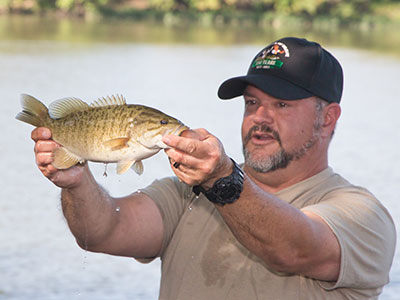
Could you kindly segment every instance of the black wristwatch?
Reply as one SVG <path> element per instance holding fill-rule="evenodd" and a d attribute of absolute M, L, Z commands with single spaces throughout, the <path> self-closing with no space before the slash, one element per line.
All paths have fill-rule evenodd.
<path fill-rule="evenodd" d="M 244 175 L 243 171 L 237 163 L 232 159 L 233 165 L 234 165 L 232 173 L 229 176 L 218 179 L 214 184 L 213 187 L 207 190 L 198 185 L 193 187 L 193 191 L 197 196 L 201 192 L 206 196 L 208 200 L 221 206 L 235 202 L 239 198 L 241 193 L 243 189 Z"/>

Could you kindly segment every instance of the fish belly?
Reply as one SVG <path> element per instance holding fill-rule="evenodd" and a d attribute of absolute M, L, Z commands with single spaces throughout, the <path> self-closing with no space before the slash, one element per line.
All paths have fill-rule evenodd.
<path fill-rule="evenodd" d="M 128 147 L 118 150 L 103 149 L 96 151 L 96 149 L 90 153 L 87 153 L 86 157 L 82 157 L 87 160 L 99 162 L 108 162 L 131 161 L 140 161 L 154 155 L 160 151 L 160 148 L 150 149 L 139 144 L 129 145 Z"/>

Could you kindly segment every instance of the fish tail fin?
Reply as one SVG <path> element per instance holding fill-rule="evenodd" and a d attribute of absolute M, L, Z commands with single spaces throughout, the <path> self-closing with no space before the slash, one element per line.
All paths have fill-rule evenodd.
<path fill-rule="evenodd" d="M 35 98 L 31 96 L 26 94 L 21 94 L 21 100 L 22 112 L 17 114 L 16 119 L 27 123 L 32 125 L 36 127 L 40 127 L 45 125 L 46 121 L 49 117 L 47 107 L 41 102 Z"/>

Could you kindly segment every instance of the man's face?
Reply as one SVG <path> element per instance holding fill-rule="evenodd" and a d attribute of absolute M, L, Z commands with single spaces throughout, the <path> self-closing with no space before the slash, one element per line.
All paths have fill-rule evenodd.
<path fill-rule="evenodd" d="M 315 146 L 319 142 L 321 129 L 323 122 L 322 112 L 317 109 L 317 101 L 316 97 L 312 97 L 293 101 L 282 100 L 271 96 L 254 87 L 249 85 L 246 89 L 244 94 L 245 106 L 244 116 L 242 126 L 242 132 L 243 150 L 246 164 L 258 172 L 265 173 L 279 169 L 286 168 L 291 161 L 303 159 Z"/>

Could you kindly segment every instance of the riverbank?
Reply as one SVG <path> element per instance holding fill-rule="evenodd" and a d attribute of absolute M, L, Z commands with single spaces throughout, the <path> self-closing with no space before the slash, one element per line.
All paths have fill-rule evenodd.
<path fill-rule="evenodd" d="M 373 23 L 365 26 L 355 25 L 344 28 L 333 21 L 323 20 L 319 21 L 315 20 L 312 24 L 294 20 L 288 21 L 283 18 L 274 20 L 275 26 L 264 26 L 239 20 L 231 24 L 217 23 L 205 23 L 176 18 L 175 16 L 117 17 L 113 16 L 88 18 L 65 17 L 49 14 L 14 14 L 0 15 L 0 50 L 9 51 L 8 42 L 18 40 L 57 41 L 75 44 L 112 43 L 129 43 L 173 45 L 180 44 L 225 46 L 230 45 L 263 45 L 268 41 L 285 36 L 298 36 L 317 41 L 328 47 L 354 48 L 362 50 L 374 51 L 377 56 L 386 55 L 400 56 L 400 27 L 394 23 L 383 25 Z"/>
<path fill-rule="evenodd" d="M 255 4 L 245 7 L 236 7 L 232 5 L 221 6 L 217 4 L 225 1 L 208 1 L 208 6 L 200 6 L 200 1 L 177 1 L 171 0 L 167 1 L 147 0 L 94 0 L 90 1 L 66 0 L 0 0 L 0 14 L 44 15 L 67 18 L 77 18 L 85 20 L 104 19 L 116 19 L 157 22 L 166 26 L 186 26 L 193 24 L 204 27 L 210 26 L 215 27 L 245 27 L 252 28 L 256 27 L 264 29 L 294 28 L 303 28 L 307 30 L 326 30 L 333 31 L 343 29 L 351 29 L 364 31 L 386 29 L 400 29 L 400 3 L 388 1 L 384 3 L 372 0 L 370 4 L 359 7 L 355 1 L 337 1 L 336 7 L 325 8 L 320 4 L 309 7 L 305 6 L 299 8 L 295 6 L 295 0 L 290 6 L 284 7 L 277 3 L 285 1 L 276 1 L 275 5 Z M 173 5 L 180 2 L 186 3 L 186 7 Z M 241 2 L 236 0 L 231 2 Z"/>

